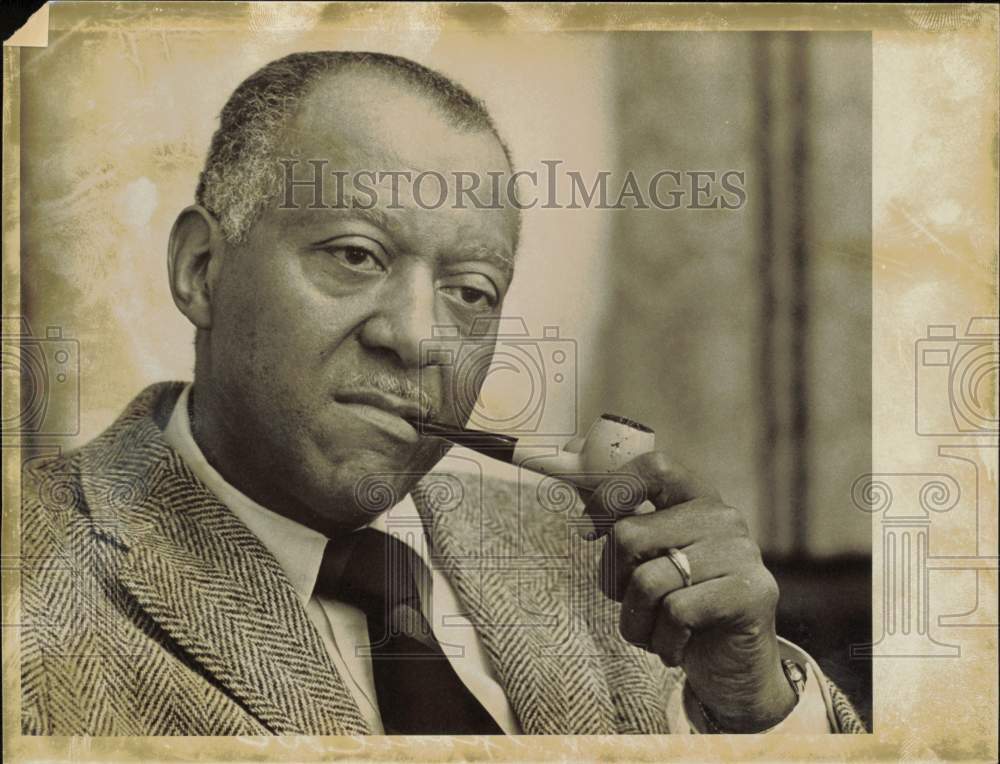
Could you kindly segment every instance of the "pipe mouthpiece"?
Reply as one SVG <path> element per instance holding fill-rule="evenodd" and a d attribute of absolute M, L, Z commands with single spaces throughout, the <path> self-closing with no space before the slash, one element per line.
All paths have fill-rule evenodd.
<path fill-rule="evenodd" d="M 644 433 L 654 433 L 654 430 L 632 419 L 609 413 L 603 413 L 600 418 L 619 424 L 626 426 Z"/>

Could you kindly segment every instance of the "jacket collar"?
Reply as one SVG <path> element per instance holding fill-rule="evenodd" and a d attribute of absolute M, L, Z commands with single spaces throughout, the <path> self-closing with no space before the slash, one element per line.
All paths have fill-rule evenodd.
<path fill-rule="evenodd" d="M 92 530 L 111 552 L 109 572 L 132 594 L 149 616 L 226 692 L 276 734 L 363 734 L 369 731 L 346 685 L 338 674 L 283 570 L 258 539 L 194 477 L 178 453 L 165 442 L 161 428 L 183 385 L 161 384 L 145 389 L 110 428 L 80 453 L 81 482 Z"/>

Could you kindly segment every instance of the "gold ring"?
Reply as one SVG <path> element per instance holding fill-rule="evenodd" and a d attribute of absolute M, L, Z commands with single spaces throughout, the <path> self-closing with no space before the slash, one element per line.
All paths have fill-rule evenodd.
<path fill-rule="evenodd" d="M 675 548 L 669 548 L 667 551 L 668 558 L 677 570 L 682 579 L 684 588 L 692 585 L 692 572 L 690 562 L 686 554 Z"/>

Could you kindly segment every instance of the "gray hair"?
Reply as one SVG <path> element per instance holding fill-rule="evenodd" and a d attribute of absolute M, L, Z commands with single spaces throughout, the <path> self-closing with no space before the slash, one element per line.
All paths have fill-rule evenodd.
<path fill-rule="evenodd" d="M 207 159 L 196 190 L 196 201 L 216 217 L 228 242 L 239 243 L 276 194 L 280 180 L 276 151 L 279 138 L 312 86 L 322 77 L 348 68 L 378 72 L 411 86 L 434 102 L 461 130 L 491 132 L 498 140 L 509 164 L 513 165 L 510 153 L 483 102 L 448 77 L 406 58 L 373 52 L 333 51 L 295 53 L 269 63 L 242 82 L 228 99 L 220 115 L 220 126 L 213 135 Z"/>

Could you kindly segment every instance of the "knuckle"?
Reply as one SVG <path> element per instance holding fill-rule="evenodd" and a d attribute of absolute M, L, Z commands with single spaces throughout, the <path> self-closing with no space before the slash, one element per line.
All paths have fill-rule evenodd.
<path fill-rule="evenodd" d="M 614 546 L 619 559 L 624 559 L 631 556 L 638 547 L 643 535 L 641 524 L 636 517 L 625 517 L 616 522 L 614 528 Z"/>
<path fill-rule="evenodd" d="M 780 598 L 780 588 L 774 576 L 765 568 L 763 568 L 762 581 L 762 594 L 765 604 L 772 608 L 775 608 Z"/>
<path fill-rule="evenodd" d="M 631 583 L 640 600 L 644 603 L 648 603 L 655 602 L 663 592 L 659 591 L 662 589 L 659 573 L 652 565 L 646 564 L 636 569 L 633 574 Z"/>
<path fill-rule="evenodd" d="M 762 611 L 768 612 L 776 608 L 780 595 L 779 587 L 775 578 L 765 567 L 759 566 L 755 571 L 744 579 L 747 585 L 749 598 L 758 604 Z"/>
<path fill-rule="evenodd" d="M 736 545 L 739 556 L 756 566 L 762 566 L 762 559 L 760 549 L 756 542 L 750 536 L 739 536 L 736 540 Z"/>
<path fill-rule="evenodd" d="M 737 535 L 742 536 L 749 536 L 749 526 L 745 517 L 742 511 L 732 506 L 723 505 L 721 516 L 721 520 L 726 528 Z"/>
<path fill-rule="evenodd" d="M 666 474 L 673 471 L 674 465 L 672 461 L 664 451 L 654 451 L 650 457 L 651 461 L 650 466 L 655 470 L 657 474 Z"/>
<path fill-rule="evenodd" d="M 642 461 L 642 465 L 645 471 L 651 476 L 657 478 L 664 478 L 672 474 L 674 467 L 672 460 L 662 451 L 654 451 L 641 455 L 638 459 Z"/>
<path fill-rule="evenodd" d="M 663 601 L 662 605 L 663 611 L 667 618 L 673 623 L 682 627 L 687 628 L 690 623 L 690 614 L 687 607 L 683 602 L 676 598 L 667 597 Z"/>

